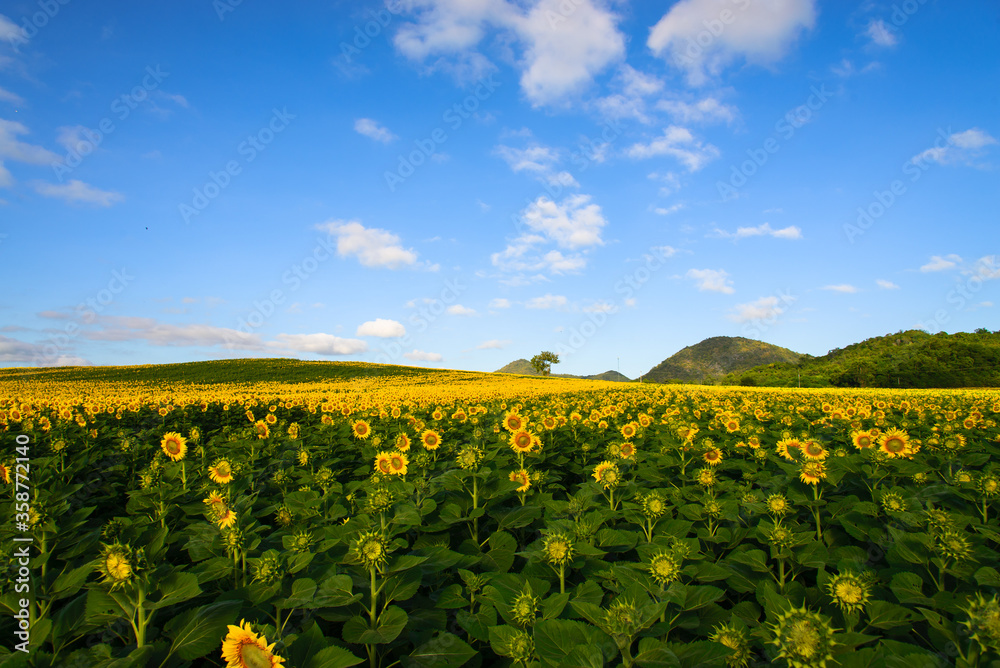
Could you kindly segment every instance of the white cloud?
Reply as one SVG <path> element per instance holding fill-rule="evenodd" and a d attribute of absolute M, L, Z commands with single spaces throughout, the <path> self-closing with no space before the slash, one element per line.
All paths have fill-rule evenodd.
<path fill-rule="evenodd" d="M 731 320 L 738 323 L 743 323 L 751 321 L 768 320 L 772 320 L 781 314 L 786 310 L 779 305 L 779 298 L 775 296 L 769 296 L 758 299 L 753 302 L 737 305 L 731 313 L 726 316 Z M 795 298 L 785 297 L 785 301 L 793 300 Z"/>
<path fill-rule="evenodd" d="M 0 88 L 0 101 L 7 102 L 16 105 L 23 105 L 25 100 L 18 95 L 1 87 Z"/>
<path fill-rule="evenodd" d="M 356 331 L 356 336 L 366 336 L 384 338 L 392 338 L 401 337 L 406 335 L 405 327 L 396 320 L 378 318 L 372 321 L 368 321 L 360 325 Z"/>
<path fill-rule="evenodd" d="M 551 148 L 534 143 L 527 147 L 520 149 L 500 144 L 495 150 L 496 154 L 505 160 L 514 172 L 527 171 L 536 174 L 544 174 L 550 172 L 559 160 L 558 152 Z"/>
<path fill-rule="evenodd" d="M 598 301 L 583 307 L 582 311 L 589 313 L 613 313 L 617 312 L 617 308 L 614 304 L 604 301 Z"/>
<path fill-rule="evenodd" d="M 956 164 L 963 164 L 975 166 L 974 159 L 983 153 L 985 147 L 996 144 L 997 140 L 986 132 L 978 128 L 971 129 L 949 135 L 943 145 L 938 145 L 941 141 L 936 142 L 934 147 L 928 149 L 913 157 L 910 161 L 918 164 L 924 161 L 932 161 L 943 165 Z"/>
<path fill-rule="evenodd" d="M 560 295 L 547 294 L 543 296 L 530 299 L 524 306 L 529 309 L 551 309 L 565 306 L 567 302 L 567 297 Z"/>
<path fill-rule="evenodd" d="M 856 293 L 859 291 L 857 287 L 849 284 L 838 284 L 836 285 L 828 285 L 820 288 L 824 290 L 838 292 L 847 294 L 851 294 Z"/>
<path fill-rule="evenodd" d="M 774 0 L 750 2 L 734 2 L 730 0 L 681 0 L 676 2 L 650 31 L 646 44 L 655 54 L 665 58 L 675 66 L 686 71 L 689 84 L 700 85 L 721 72 L 724 67 L 742 57 L 752 64 L 770 64 L 782 58 L 801 30 L 812 28 L 816 19 L 815 0 Z"/>
<path fill-rule="evenodd" d="M 366 228 L 358 221 L 331 220 L 315 227 L 337 237 L 337 253 L 342 257 L 354 256 L 366 267 L 396 269 L 406 266 L 416 266 L 418 256 L 416 252 L 402 247 L 398 236 L 388 231 L 376 228 Z"/>
<path fill-rule="evenodd" d="M 664 130 L 663 135 L 647 143 L 635 143 L 627 151 L 628 156 L 637 159 L 644 159 L 662 155 L 668 155 L 679 161 L 691 172 L 697 171 L 719 156 L 719 149 L 710 144 L 704 144 L 695 138 L 688 129 L 678 126 L 670 126 Z"/>
<path fill-rule="evenodd" d="M 125 199 L 121 193 L 110 191 L 104 191 L 93 187 L 77 179 L 71 179 L 67 183 L 59 185 L 37 181 L 33 183 L 34 190 L 43 196 L 60 199 L 68 202 L 90 204 L 103 207 L 109 207 Z"/>
<path fill-rule="evenodd" d="M 450 306 L 446 310 L 446 312 L 451 315 L 467 316 L 471 316 L 476 314 L 475 309 L 469 308 L 464 306 L 460 304 L 455 304 Z"/>
<path fill-rule="evenodd" d="M 8 159 L 14 161 L 35 165 L 49 165 L 61 159 L 56 154 L 42 147 L 29 144 L 16 139 L 17 135 L 22 135 L 30 133 L 22 123 L 0 119 L 0 160 Z"/>
<path fill-rule="evenodd" d="M 495 309 L 510 308 L 511 304 L 509 300 L 505 298 L 495 298 L 489 303 L 489 308 Z"/>
<path fill-rule="evenodd" d="M 653 172 L 648 174 L 647 178 L 661 183 L 658 193 L 661 197 L 666 197 L 678 191 L 681 187 L 681 181 L 675 173 L 671 172 L 662 173 L 658 172 Z"/>
<path fill-rule="evenodd" d="M 899 289 L 900 286 L 890 281 L 883 279 L 876 279 L 876 283 L 879 288 L 889 290 Z"/>
<path fill-rule="evenodd" d="M 415 349 L 414 350 L 403 354 L 404 357 L 412 361 L 416 361 L 439 362 L 443 360 L 443 356 L 441 354 L 422 351 Z"/>
<path fill-rule="evenodd" d="M 525 46 L 524 63 L 525 67 L 520 80 L 521 88 L 534 106 L 554 103 L 587 87 L 592 81 L 593 76 L 625 56 L 625 39 L 617 27 L 619 17 L 590 0 L 575 0 L 571 4 L 561 0 L 540 0 L 528 13 L 526 17 L 516 23 L 518 33 Z"/>
<path fill-rule="evenodd" d="M 683 123 L 700 123 L 709 124 L 723 122 L 729 124 L 734 122 L 738 116 L 738 111 L 735 107 L 721 103 L 715 97 L 707 97 L 699 101 L 692 103 L 676 100 L 662 100 L 657 103 L 657 108 L 667 112 L 677 121 Z"/>
<path fill-rule="evenodd" d="M 503 349 L 513 341 L 509 340 L 502 340 L 494 339 L 492 340 L 484 341 L 483 343 L 479 344 L 476 348 L 480 350 L 495 349 Z"/>
<path fill-rule="evenodd" d="M 873 44 L 885 47 L 891 47 L 896 45 L 898 41 L 896 34 L 887 26 L 884 20 L 880 19 L 871 20 L 865 33 L 869 38 Z"/>
<path fill-rule="evenodd" d="M 264 350 L 264 345 L 259 336 L 232 329 L 200 324 L 190 324 L 178 325 L 160 322 L 152 318 L 111 316 L 105 316 L 98 320 L 99 329 L 83 332 L 83 336 L 89 340 L 121 341 L 142 340 L 152 345 L 169 347 L 182 346 L 202 346 L 206 347 L 223 346 L 233 349 L 248 350 Z"/>
<path fill-rule="evenodd" d="M 930 262 L 920 267 L 920 271 L 925 273 L 941 271 L 954 268 L 957 264 L 962 262 L 962 258 L 955 254 L 950 254 L 944 257 L 935 255 L 931 257 Z"/>
<path fill-rule="evenodd" d="M 16 24 L 4 15 L 0 14 L 0 41 L 8 43 L 16 47 L 16 43 L 22 43 L 26 41 L 21 27 Z"/>
<path fill-rule="evenodd" d="M 732 281 L 728 279 L 729 274 L 723 270 L 701 269 L 691 269 L 686 273 L 686 277 L 695 279 L 698 291 L 711 291 L 731 294 L 735 291 L 732 285 Z"/>
<path fill-rule="evenodd" d="M 568 197 L 557 203 L 542 195 L 521 212 L 520 222 L 527 230 L 509 243 L 506 249 L 491 256 L 492 264 L 505 271 L 520 272 L 534 272 L 547 271 L 554 274 L 575 273 L 586 267 L 586 258 L 581 254 L 567 254 L 555 249 L 542 252 L 541 247 L 552 242 L 559 248 L 574 250 L 603 245 L 602 230 L 607 223 L 599 206 L 591 202 L 590 196 L 579 194 Z"/>
<path fill-rule="evenodd" d="M 741 227 L 737 228 L 736 232 L 729 232 L 721 230 L 717 228 L 713 231 L 712 236 L 737 240 L 744 238 L 756 236 L 769 236 L 784 239 L 802 239 L 801 229 L 794 225 L 779 229 L 774 229 L 766 222 L 756 227 Z"/>
<path fill-rule="evenodd" d="M 268 347 L 288 349 L 299 352 L 312 353 L 326 356 L 347 355 L 362 353 L 367 351 L 367 345 L 364 341 L 357 339 L 347 339 L 324 333 L 316 333 L 312 334 L 280 334 L 275 337 L 275 341 L 267 343 Z"/>
<path fill-rule="evenodd" d="M 572 249 L 603 244 L 600 231 L 607 223 L 598 205 L 591 203 L 591 196 L 582 194 L 568 197 L 558 204 L 545 196 L 541 196 L 525 209 L 522 215 L 523 222 L 534 231 L 542 233 L 560 247 Z"/>
<path fill-rule="evenodd" d="M 667 207 L 657 207 L 652 210 L 658 215 L 670 215 L 679 211 L 683 209 L 684 205 L 680 203 Z"/>
<path fill-rule="evenodd" d="M 372 119 L 366 118 L 360 118 L 355 121 L 354 127 L 355 131 L 362 135 L 382 143 L 389 143 L 398 138 L 384 126 Z"/>
<path fill-rule="evenodd" d="M 475 50 L 491 27 L 501 32 L 497 39 L 508 49 L 516 41 L 522 48 L 521 58 L 511 53 L 521 70 L 520 86 L 528 99 L 534 106 L 557 103 L 587 87 L 595 75 L 625 56 L 625 40 L 617 26 L 619 17 L 592 0 L 573 0 L 572 4 L 559 0 L 540 0 L 530 7 L 506 0 L 413 0 L 408 6 L 417 14 L 415 22 L 403 24 L 395 34 L 394 43 L 397 49 L 409 58 L 420 62 L 438 56 L 434 66 L 450 69 L 464 79 L 475 78 L 494 66 Z"/>

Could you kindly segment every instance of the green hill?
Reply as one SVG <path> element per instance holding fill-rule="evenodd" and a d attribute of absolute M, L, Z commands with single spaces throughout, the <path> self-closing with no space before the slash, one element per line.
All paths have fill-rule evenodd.
<path fill-rule="evenodd" d="M 932 334 L 919 330 L 911 330 L 869 339 L 840 349 L 835 349 L 820 357 L 804 356 L 801 362 L 769 364 L 727 375 L 721 382 L 728 384 L 793 387 L 800 383 L 804 387 L 894 387 L 913 388 L 1000 387 L 1000 331 L 991 333 L 984 328 L 972 333 Z"/>
<path fill-rule="evenodd" d="M 629 378 L 618 372 L 613 370 L 609 370 L 600 374 L 583 376 L 552 373 L 551 377 L 571 378 L 575 378 L 621 382 L 631 382 Z M 504 373 L 524 375 L 538 375 L 528 360 L 522 358 L 514 361 L 497 370 L 495 373 Z"/>
<path fill-rule="evenodd" d="M 781 363 L 795 363 L 802 357 L 799 353 L 774 345 L 746 338 L 721 336 L 706 339 L 697 344 L 685 348 L 660 363 L 643 376 L 644 381 L 661 382 L 678 381 L 702 383 L 711 383 L 730 373 L 739 373 L 762 364 Z"/>
<path fill-rule="evenodd" d="M 124 366 L 54 367 L 50 368 L 22 367 L 0 369 L 0 380 L 23 378 L 59 381 L 120 381 L 125 380 L 143 383 L 159 382 L 205 384 L 246 383 L 273 381 L 290 383 L 386 376 L 414 376 L 443 373 L 442 369 L 350 362 L 305 361 L 283 358 L 251 358 L 154 365 Z"/>

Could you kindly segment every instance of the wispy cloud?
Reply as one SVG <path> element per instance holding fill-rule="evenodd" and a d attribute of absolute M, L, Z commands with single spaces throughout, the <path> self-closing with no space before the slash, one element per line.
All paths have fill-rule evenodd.
<path fill-rule="evenodd" d="M 559 308 L 566 305 L 567 301 L 566 296 L 547 294 L 543 296 L 532 298 L 526 302 L 525 307 L 529 309 L 535 309 L 539 310 Z"/>
<path fill-rule="evenodd" d="M 701 269 L 690 269 L 686 274 L 687 277 L 695 280 L 698 291 L 707 291 L 718 292 L 726 294 L 731 294 L 735 292 L 732 282 L 728 277 L 730 275 L 725 270 Z"/>
<path fill-rule="evenodd" d="M 891 281 L 883 279 L 876 279 L 876 283 L 880 289 L 891 290 L 899 289 L 901 287 Z"/>
<path fill-rule="evenodd" d="M 756 227 L 740 227 L 734 232 L 729 232 L 717 228 L 708 236 L 737 240 L 749 237 L 760 236 L 770 236 L 775 238 L 788 239 L 802 239 L 801 229 L 794 225 L 779 229 L 774 229 L 766 222 Z"/>
<path fill-rule="evenodd" d="M 372 119 L 368 118 L 360 118 L 355 121 L 354 127 L 355 131 L 362 135 L 379 142 L 387 144 L 398 138 L 384 126 Z"/>
<path fill-rule="evenodd" d="M 950 254 L 944 257 L 936 255 L 932 256 L 929 262 L 920 267 L 920 271 L 925 273 L 942 271 L 954 268 L 962 262 L 962 258 L 955 254 Z"/>
<path fill-rule="evenodd" d="M 400 237 L 386 230 L 375 228 L 366 228 L 358 221 L 332 220 L 315 227 L 337 237 L 337 252 L 340 257 L 355 257 L 365 267 L 394 269 L 424 266 L 418 262 L 418 254 L 411 249 L 403 249 Z"/>
<path fill-rule="evenodd" d="M 858 288 L 852 285 L 848 284 L 838 284 L 834 285 L 828 285 L 821 288 L 822 289 L 828 291 L 851 294 L 859 292 Z"/>
<path fill-rule="evenodd" d="M 101 190 L 76 179 L 72 179 L 64 184 L 53 184 L 37 181 L 32 184 L 36 192 L 45 197 L 61 199 L 69 203 L 91 204 L 102 207 L 108 207 L 125 200 L 124 196 L 119 192 Z"/>
<path fill-rule="evenodd" d="M 406 335 L 405 327 L 396 320 L 378 318 L 374 320 L 366 322 L 359 326 L 356 331 L 356 336 L 365 336 L 383 338 L 398 338 Z"/>

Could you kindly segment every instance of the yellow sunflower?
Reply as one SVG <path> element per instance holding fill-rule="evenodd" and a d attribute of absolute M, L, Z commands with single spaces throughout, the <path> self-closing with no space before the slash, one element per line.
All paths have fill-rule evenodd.
<path fill-rule="evenodd" d="M 370 436 L 371 428 L 368 422 L 364 420 L 358 420 L 352 424 L 352 431 L 355 438 L 362 439 L 366 439 Z"/>
<path fill-rule="evenodd" d="M 441 437 L 438 433 L 432 430 L 425 430 L 421 436 L 421 441 L 423 446 L 426 450 L 431 451 L 438 449 L 440 446 Z"/>
<path fill-rule="evenodd" d="M 0 479 L 2 479 L 5 484 L 10 484 L 11 480 L 10 473 L 10 469 L 5 463 L 0 463 Z"/>
<path fill-rule="evenodd" d="M 161 447 L 166 455 L 173 461 L 178 461 L 184 458 L 187 450 L 186 441 L 187 439 L 175 432 L 169 432 L 164 435 L 161 441 Z"/>
<path fill-rule="evenodd" d="M 633 438 L 637 431 L 636 423 L 631 422 L 622 426 L 620 430 L 623 438 L 627 440 Z"/>
<path fill-rule="evenodd" d="M 227 484 L 233 480 L 233 468 L 231 462 L 226 459 L 219 459 L 208 468 L 210 479 L 214 482 L 221 484 Z"/>
<path fill-rule="evenodd" d="M 592 475 L 596 481 L 605 487 L 605 489 L 617 486 L 620 481 L 620 476 L 618 468 L 613 462 L 608 461 L 604 461 L 596 466 Z"/>
<path fill-rule="evenodd" d="M 804 483 L 814 485 L 818 484 L 822 478 L 826 478 L 825 466 L 820 460 L 806 460 L 802 465 L 800 471 L 800 478 Z"/>
<path fill-rule="evenodd" d="M 410 448 L 410 439 L 406 433 L 400 433 L 397 437 L 395 441 L 395 448 L 401 452 L 407 452 Z"/>
<path fill-rule="evenodd" d="M 804 444 L 801 451 L 804 457 L 811 460 L 824 460 L 828 455 L 827 450 L 817 441 L 810 440 Z"/>
<path fill-rule="evenodd" d="M 788 438 L 778 442 L 776 448 L 777 453 L 787 460 L 794 461 L 795 457 L 793 451 L 799 451 L 801 447 L 801 443 L 798 439 Z"/>
<path fill-rule="evenodd" d="M 721 450 L 717 448 L 706 451 L 703 455 L 703 460 L 711 466 L 716 466 L 722 461 L 723 457 Z"/>
<path fill-rule="evenodd" d="M 510 472 L 509 480 L 513 482 L 517 482 L 519 486 L 516 491 L 520 493 L 527 492 L 531 485 L 531 479 L 529 474 L 525 469 Z"/>
<path fill-rule="evenodd" d="M 391 473 L 390 464 L 391 455 L 387 452 L 381 452 L 376 455 L 375 465 L 376 469 L 382 474 L 387 475 Z"/>
<path fill-rule="evenodd" d="M 394 452 L 389 454 L 389 473 L 396 475 L 404 475 L 407 473 L 408 459 L 405 454 L 398 452 Z"/>
<path fill-rule="evenodd" d="M 630 441 L 626 441 L 620 445 L 620 456 L 624 459 L 630 459 L 634 457 L 636 453 L 636 448 L 634 444 Z"/>
<path fill-rule="evenodd" d="M 904 431 L 897 429 L 891 429 L 882 435 L 880 442 L 880 450 L 890 457 L 908 457 L 911 453 L 910 440 L 908 434 Z"/>
<path fill-rule="evenodd" d="M 525 427 L 527 423 L 527 420 L 515 412 L 510 412 L 503 418 L 503 427 L 508 431 L 512 433 L 519 431 Z"/>
<path fill-rule="evenodd" d="M 259 420 L 254 423 L 254 427 L 258 438 L 262 440 L 268 438 L 270 434 L 270 430 L 268 424 L 263 420 Z"/>
<path fill-rule="evenodd" d="M 867 431 L 859 431 L 861 430 L 852 432 L 851 437 L 852 443 L 855 448 L 859 450 L 863 450 L 872 446 L 873 444 L 873 439 L 871 434 Z"/>
<path fill-rule="evenodd" d="M 284 659 L 276 655 L 272 651 L 276 643 L 266 644 L 266 638 L 253 633 L 249 624 L 242 619 L 239 626 L 228 625 L 229 631 L 222 644 L 222 659 L 228 662 L 225 668 L 276 668 L 284 664 Z"/>
<path fill-rule="evenodd" d="M 519 454 L 530 452 L 534 446 L 534 440 L 531 433 L 525 430 L 519 430 L 511 435 L 509 442 L 512 449 Z"/>

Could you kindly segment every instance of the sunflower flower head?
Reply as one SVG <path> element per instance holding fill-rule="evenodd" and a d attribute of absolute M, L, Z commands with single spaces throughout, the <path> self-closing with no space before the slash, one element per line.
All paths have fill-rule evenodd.
<path fill-rule="evenodd" d="M 675 554 L 660 552 L 652 557 L 649 564 L 648 569 L 650 575 L 659 585 L 664 586 L 678 579 L 680 575 L 681 567 L 681 561 Z"/>
<path fill-rule="evenodd" d="M 826 587 L 828 594 L 844 613 L 860 612 L 869 600 L 872 584 L 871 579 L 851 571 L 845 571 L 833 577 L 827 582 Z"/>
<path fill-rule="evenodd" d="M 266 585 L 272 584 L 281 580 L 285 573 L 279 554 L 276 550 L 267 550 L 262 556 L 252 563 L 254 577 L 253 581 L 260 582 Z"/>
<path fill-rule="evenodd" d="M 714 486 L 717 482 L 717 476 L 715 470 L 709 467 L 704 467 L 697 472 L 696 477 L 699 485 L 708 489 Z"/>
<path fill-rule="evenodd" d="M 970 639 L 979 645 L 981 652 L 1000 652 L 1000 602 L 995 594 L 989 599 L 977 592 L 974 598 L 962 610 L 970 618 L 962 623 L 968 631 Z"/>
<path fill-rule="evenodd" d="M 937 540 L 934 549 L 940 556 L 957 561 L 963 561 L 967 560 L 971 557 L 972 547 L 969 541 L 962 532 L 952 529 L 945 529 L 937 536 Z"/>
<path fill-rule="evenodd" d="M 710 637 L 712 641 L 721 644 L 731 650 L 725 661 L 728 668 L 744 668 L 748 663 L 751 653 L 747 631 L 732 624 L 717 625 Z"/>
<path fill-rule="evenodd" d="M 618 486 L 621 482 L 619 469 L 615 463 L 606 460 L 596 466 L 592 475 L 597 483 L 601 484 L 606 489 L 612 489 Z"/>
<path fill-rule="evenodd" d="M 511 606 L 511 615 L 516 623 L 523 627 L 534 625 L 536 620 L 540 602 L 540 598 L 534 595 L 529 584 L 524 589 L 515 599 Z"/>
<path fill-rule="evenodd" d="M 130 584 L 141 569 L 141 563 L 142 553 L 116 541 L 109 545 L 102 545 L 102 551 L 98 561 L 97 568 L 104 578 L 103 583 L 110 586 L 112 590 L 124 587 Z"/>
<path fill-rule="evenodd" d="M 249 624 L 242 620 L 238 626 L 228 625 L 228 633 L 222 644 L 222 659 L 227 662 L 226 668 L 277 668 L 283 665 L 284 659 L 274 654 L 273 650 L 276 643 L 268 645 L 264 636 L 259 636 L 253 632 Z"/>
<path fill-rule="evenodd" d="M 543 543 L 542 552 L 547 562 L 552 565 L 565 565 L 572 561 L 574 553 L 573 542 L 568 536 L 562 533 L 552 533 L 544 538 Z"/>
<path fill-rule="evenodd" d="M 164 453 L 173 461 L 179 461 L 184 458 L 187 451 L 186 441 L 188 440 L 180 434 L 175 432 L 168 432 L 161 438 L 161 447 Z"/>
<path fill-rule="evenodd" d="M 381 571 L 386 562 L 389 549 L 388 541 L 380 531 L 368 531 L 360 533 L 353 546 L 353 551 L 360 562 L 368 569 L 376 569 Z"/>
<path fill-rule="evenodd" d="M 667 511 L 666 503 L 662 495 L 655 491 L 642 495 L 642 513 L 649 519 L 656 519 L 662 516 Z"/>
<path fill-rule="evenodd" d="M 219 458 L 208 467 L 209 478 L 214 482 L 220 484 L 227 484 L 233 480 L 235 471 L 233 464 L 228 458 Z"/>
<path fill-rule="evenodd" d="M 527 470 L 523 469 L 510 472 L 509 479 L 511 482 L 515 482 L 519 485 L 516 490 L 519 493 L 523 493 L 528 491 L 531 485 L 531 477 Z"/>
<path fill-rule="evenodd" d="M 833 659 L 832 648 L 837 644 L 834 638 L 834 630 L 827 619 L 803 606 L 802 608 L 793 608 L 778 615 L 776 622 L 768 627 L 774 637 L 769 643 L 777 646 L 779 658 L 784 658 L 792 668 L 826 668 L 827 662 Z"/>

